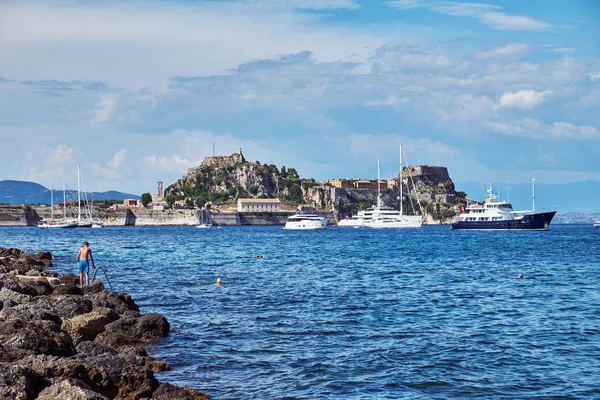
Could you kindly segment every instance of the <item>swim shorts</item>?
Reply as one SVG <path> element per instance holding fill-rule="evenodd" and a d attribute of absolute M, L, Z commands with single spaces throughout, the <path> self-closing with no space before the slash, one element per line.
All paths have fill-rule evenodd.
<path fill-rule="evenodd" d="M 89 273 L 89 261 L 87 260 L 80 260 L 78 264 L 78 269 L 80 273 L 82 272 Z"/>

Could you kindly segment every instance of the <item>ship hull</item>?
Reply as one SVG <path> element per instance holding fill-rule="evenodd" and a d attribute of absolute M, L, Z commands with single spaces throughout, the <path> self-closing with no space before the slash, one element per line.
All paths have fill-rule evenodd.
<path fill-rule="evenodd" d="M 556 213 L 556 211 L 549 212 L 526 214 L 521 218 L 512 220 L 492 221 L 460 221 L 453 223 L 451 229 L 454 230 L 532 230 L 547 230 L 549 225 Z"/>

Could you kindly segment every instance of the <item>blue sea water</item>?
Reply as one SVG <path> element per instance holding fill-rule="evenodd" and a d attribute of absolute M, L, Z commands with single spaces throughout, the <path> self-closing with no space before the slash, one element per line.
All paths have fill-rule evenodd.
<path fill-rule="evenodd" d="M 52 251 L 56 257 L 54 271 L 76 273 L 75 257 L 83 239 L 90 242 L 98 265 L 105 266 L 116 290 L 130 293 L 143 311 L 165 314 L 172 326 L 171 336 L 149 348 L 152 354 L 170 363 L 174 370 L 156 375 L 159 380 L 198 389 L 217 399 L 451 399 L 598 398 L 600 394 L 600 230 L 586 225 L 552 225 L 548 232 L 488 231 L 452 231 L 446 226 L 428 226 L 414 230 L 380 230 L 333 228 L 322 231 L 285 231 L 278 227 L 226 227 L 201 230 L 193 227 L 107 227 L 100 229 L 50 231 L 37 228 L 0 228 L 0 246 Z M 213 284 L 218 276 L 225 282 L 220 287 Z"/>

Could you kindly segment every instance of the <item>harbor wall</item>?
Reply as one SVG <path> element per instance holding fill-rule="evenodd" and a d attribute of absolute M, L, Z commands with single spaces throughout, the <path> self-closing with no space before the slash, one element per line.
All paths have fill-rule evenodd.
<path fill-rule="evenodd" d="M 137 207 L 119 208 L 115 210 L 105 210 L 97 212 L 94 218 L 100 220 L 107 226 L 175 226 L 194 225 L 199 222 L 198 210 L 179 209 L 159 210 L 154 210 Z M 285 225 L 287 218 L 296 212 L 283 212 L 217 212 L 211 213 L 211 221 L 214 225 L 223 226 L 238 226 L 247 225 L 254 226 Z M 50 207 L 11 206 L 0 206 L 0 226 L 36 226 L 43 218 L 50 218 L 52 213 Z M 67 216 L 77 216 L 77 208 L 67 208 Z M 333 221 L 333 213 L 319 213 Z M 55 216 L 60 217 L 62 213 L 62 209 L 55 208 Z"/>

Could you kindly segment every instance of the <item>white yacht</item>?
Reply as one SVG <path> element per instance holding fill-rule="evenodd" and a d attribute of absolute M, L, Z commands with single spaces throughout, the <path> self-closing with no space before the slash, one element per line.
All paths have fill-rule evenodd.
<path fill-rule="evenodd" d="M 53 192 L 53 189 L 51 189 L 51 218 L 46 218 L 41 221 L 38 225 L 39 228 L 50 229 L 56 229 L 73 228 L 77 227 L 77 222 L 73 221 L 67 220 L 66 213 L 66 203 L 65 186 L 63 181 L 63 202 L 64 218 L 55 218 L 54 215 Z"/>
<path fill-rule="evenodd" d="M 395 210 L 390 208 L 385 208 L 381 207 L 380 194 L 380 185 L 378 185 L 378 212 L 374 214 L 372 220 L 365 222 L 365 226 L 376 229 L 393 228 L 420 228 L 424 221 L 422 215 L 404 215 L 403 210 L 403 205 L 401 200 L 399 210 Z M 402 145 L 400 145 L 400 162 L 399 185 L 399 199 L 404 199 L 403 198 L 402 160 L 403 154 L 402 149 Z M 378 183 L 380 174 L 379 167 L 379 160 L 378 163 Z M 421 207 L 420 202 L 417 195 L 417 202 L 420 209 Z M 415 188 L 414 181 L 411 185 Z M 415 211 L 413 205 L 413 213 Z"/>
<path fill-rule="evenodd" d="M 299 212 L 294 215 L 289 217 L 283 229 L 290 230 L 309 230 L 326 229 L 329 221 L 325 218 L 317 214 L 313 213 Z"/>
<path fill-rule="evenodd" d="M 491 185 L 487 191 L 489 196 L 483 204 L 475 203 L 471 204 L 464 208 L 461 208 L 461 214 L 456 222 L 451 225 L 453 230 L 469 229 L 492 230 L 509 230 L 513 229 L 528 230 L 547 230 L 547 229 L 557 211 L 541 212 L 535 212 L 535 179 L 532 182 L 532 210 L 522 211 L 514 211 L 512 205 L 505 201 L 496 201 L 496 196 L 493 192 Z"/>
<path fill-rule="evenodd" d="M 596 228 L 600 228 L 600 221 L 596 221 L 593 226 Z"/>

